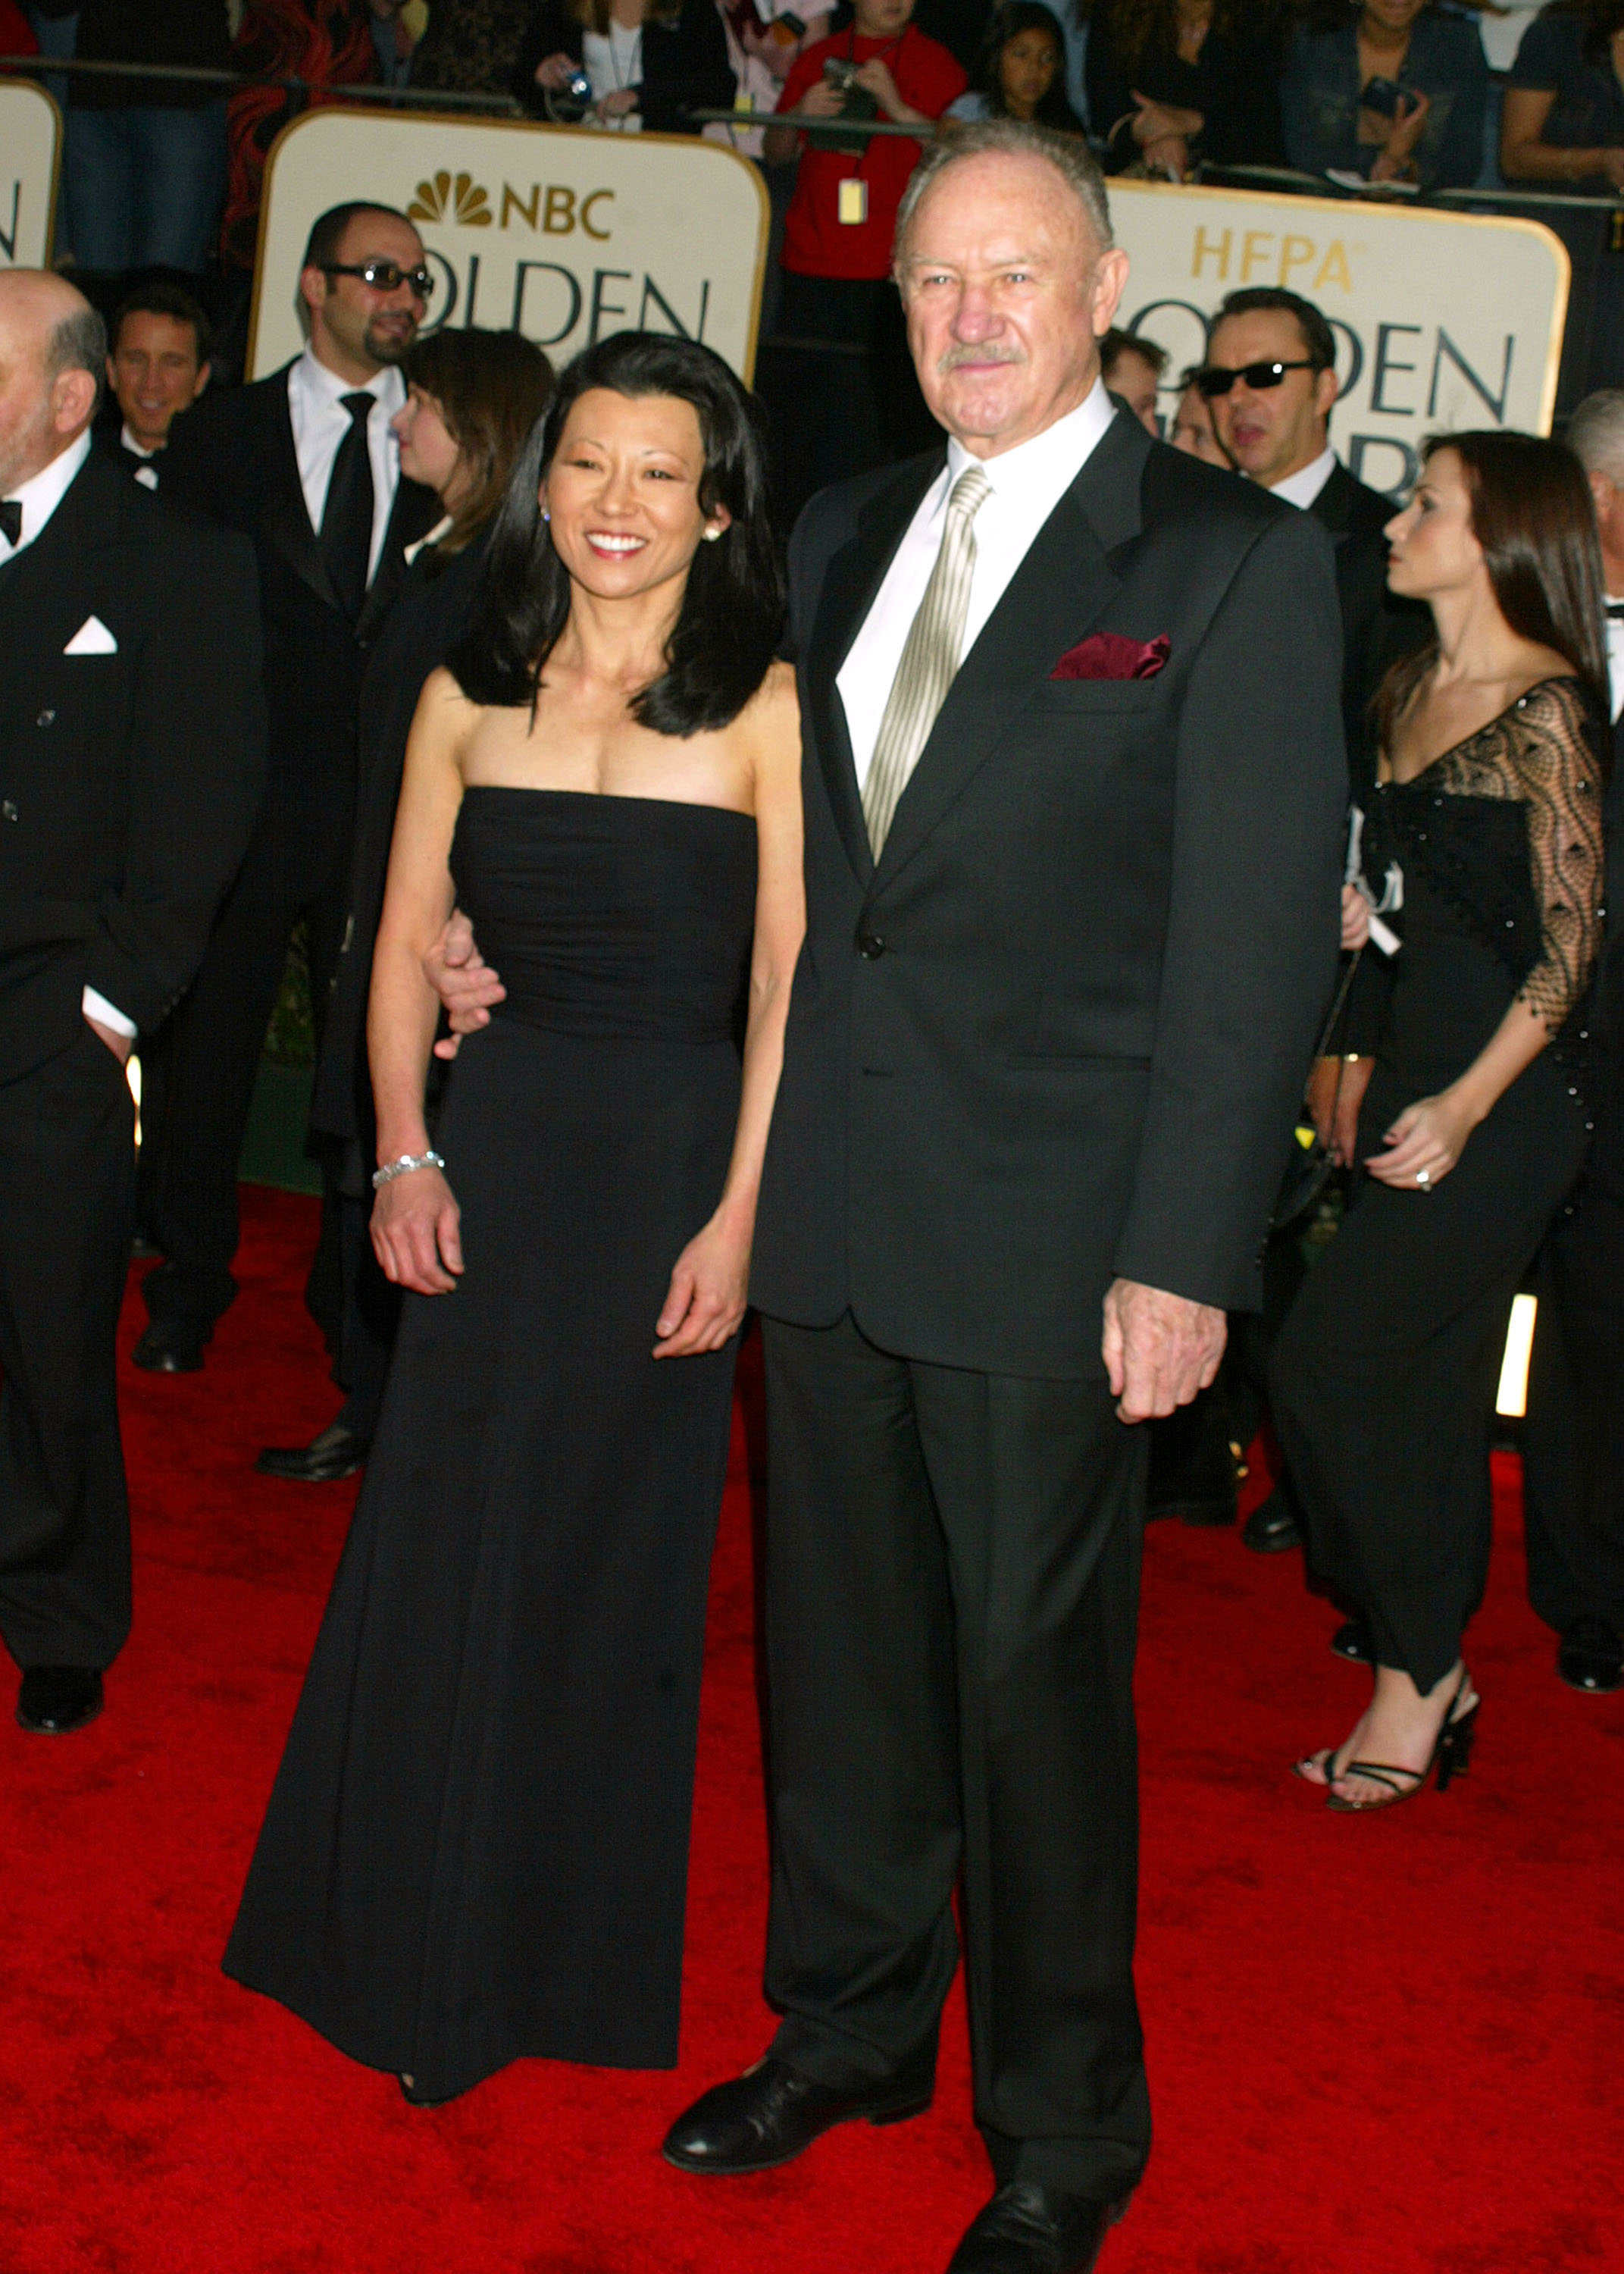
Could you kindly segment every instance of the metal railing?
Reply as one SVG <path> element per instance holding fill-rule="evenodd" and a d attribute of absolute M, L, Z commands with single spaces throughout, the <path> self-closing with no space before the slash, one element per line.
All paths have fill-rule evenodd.
<path fill-rule="evenodd" d="M 521 116 L 520 108 L 512 96 L 407 87 L 392 87 L 372 82 L 333 82 L 289 75 L 232 72 L 188 66 L 36 56 L 0 56 L 0 72 L 44 79 L 70 76 L 190 84 L 229 93 L 252 87 L 274 87 L 304 102 L 315 97 L 326 102 L 368 103 L 437 110 L 455 109 L 508 117 Z"/>

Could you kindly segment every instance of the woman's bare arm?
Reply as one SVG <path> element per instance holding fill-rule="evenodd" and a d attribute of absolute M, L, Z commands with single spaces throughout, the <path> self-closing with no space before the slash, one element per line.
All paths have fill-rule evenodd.
<path fill-rule="evenodd" d="M 758 879 L 740 1109 L 733 1151 L 721 1199 L 714 1216 L 679 1257 L 657 1328 L 656 1357 L 673 1357 L 720 1348 L 737 1329 L 746 1307 L 749 1259 L 764 1152 L 781 1070 L 790 991 L 805 930 L 800 722 L 793 676 L 787 666 L 778 665 L 751 706 Z"/>
<path fill-rule="evenodd" d="M 1617 186 L 1624 184 L 1624 150 L 1597 147 L 1567 148 L 1547 144 L 1542 139 L 1545 125 L 1556 101 L 1555 91 L 1511 87 L 1506 90 L 1501 131 L 1500 167 L 1507 179 L 1570 184 L 1605 173 Z"/>

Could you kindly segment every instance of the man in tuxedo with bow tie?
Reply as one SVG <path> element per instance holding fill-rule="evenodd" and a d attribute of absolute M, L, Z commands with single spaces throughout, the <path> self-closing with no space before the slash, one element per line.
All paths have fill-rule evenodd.
<path fill-rule="evenodd" d="M 1335 961 L 1347 787 L 1340 713 L 1341 638 L 1330 546 L 1315 520 L 1159 443 L 1105 395 L 1096 351 L 1126 281 L 1098 171 L 1082 144 L 1004 120 L 972 126 L 924 159 L 901 209 L 895 258 L 921 388 L 949 438 L 946 451 L 836 486 L 808 507 L 791 546 L 791 609 L 802 700 L 808 916 L 758 1214 L 751 1294 L 762 1315 L 771 1404 L 766 1629 L 774 1842 L 766 1989 L 783 2020 L 765 2060 L 703 2097 L 671 2130 L 666 2156 L 691 2172 L 736 2174 L 787 2160 L 834 2122 L 906 2118 L 929 2102 L 940 2011 L 959 1957 L 953 1894 L 962 1878 L 977 2120 L 992 2160 L 995 2192 L 952 2257 L 953 2274 L 1082 2274 L 1142 2172 L 1150 2120 L 1133 1981 L 1137 1785 L 1132 1688 L 1147 1419 L 1169 1413 L 1214 1377 L 1229 1311 L 1257 1304 L 1259 1252 Z"/>
<path fill-rule="evenodd" d="M 160 1043 L 158 1071 L 164 1104 L 142 1191 L 146 1228 L 166 1257 L 144 1283 L 151 1321 L 136 1349 L 136 1363 L 154 1371 L 195 1371 L 215 1323 L 237 1291 L 230 1269 L 237 1241 L 237 1169 L 264 1037 L 296 923 L 306 919 L 312 1000 L 320 1022 L 340 945 L 355 789 L 359 684 L 366 656 L 404 573 L 403 547 L 429 529 L 440 508 L 432 492 L 402 479 L 389 421 L 406 399 L 399 363 L 416 335 L 432 286 L 420 237 L 402 215 L 365 202 L 333 208 L 313 225 L 298 283 L 310 331 L 304 352 L 264 380 L 203 399 L 175 425 L 164 459 L 163 495 L 244 531 L 259 557 L 270 742 L 266 798 L 240 877 L 222 913 L 192 990 Z M 319 1449 L 312 1474 L 346 1473 L 353 1457 L 329 1463 Z"/>
<path fill-rule="evenodd" d="M 0 272 L 0 1632 L 23 1671 L 17 1717 L 28 1731 L 63 1735 L 92 1719 L 130 1623 L 130 1543 L 117 1402 L 115 1333 L 129 1258 L 134 1165 L 132 1108 L 124 1066 L 135 1035 L 158 1026 L 192 976 L 248 838 L 263 779 L 265 732 L 255 571 L 251 550 L 239 538 L 169 515 L 90 445 L 106 351 L 102 320 L 64 279 L 35 272 Z"/>

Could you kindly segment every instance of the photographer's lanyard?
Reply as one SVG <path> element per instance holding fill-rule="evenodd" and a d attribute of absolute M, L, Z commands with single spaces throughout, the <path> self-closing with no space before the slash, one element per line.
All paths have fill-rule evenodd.
<path fill-rule="evenodd" d="M 859 173 L 839 178 L 837 183 L 837 219 L 840 225 L 862 226 L 868 222 L 869 211 L 868 184 Z M 898 56 L 909 27 L 906 24 L 893 42 L 870 60 L 883 60 Z M 847 63 L 854 71 L 856 67 L 855 50 L 856 33 L 854 22 L 849 31 Z M 855 157 L 859 169 L 865 163 L 870 142 Z"/>

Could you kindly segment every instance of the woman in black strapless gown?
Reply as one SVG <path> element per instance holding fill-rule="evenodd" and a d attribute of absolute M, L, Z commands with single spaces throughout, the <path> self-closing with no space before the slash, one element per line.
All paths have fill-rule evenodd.
<path fill-rule="evenodd" d="M 1604 877 L 1601 808 L 1608 752 L 1599 556 L 1583 474 L 1560 446 L 1518 434 L 1447 437 L 1430 452 L 1414 503 L 1391 524 L 1393 588 L 1432 603 L 1439 639 L 1390 674 L 1380 702 L 1380 783 L 1365 803 L 1362 933 L 1376 902 L 1400 938 L 1389 960 L 1366 946 L 1360 972 L 1364 1058 L 1343 1074 L 1359 1119 L 1340 1145 L 1363 1165 L 1345 1224 L 1289 1311 L 1270 1359 L 1274 1423 L 1309 1516 L 1310 1563 L 1364 1615 L 1377 1664 L 1373 1701 L 1349 1739 L 1299 1761 L 1298 1773 L 1343 1811 L 1389 1805 L 1466 1766 L 1477 1701 L 1462 1658 L 1462 1634 L 1484 1590 L 1491 1540 L 1489 1434 L 1506 1324 L 1519 1283 L 1583 1167 L 1588 1143 L 1589 990 L 1599 939 Z"/>
<path fill-rule="evenodd" d="M 370 1020 L 384 1178 L 373 1226 L 381 1261 L 410 1290 L 371 1465 L 252 1869 L 225 1964 L 425 2103 L 449 2097 L 524 2054 L 642 2067 L 675 2063 L 686 1868 L 708 1566 L 727 1457 L 733 1361 L 755 1195 L 800 928 L 798 731 L 792 681 L 772 661 L 778 589 L 764 525 L 758 433 L 743 390 L 713 356 L 687 343 L 624 335 L 578 359 L 513 479 L 476 629 L 426 689 L 409 754 Z M 493 1019 L 462 1044 L 429 1163 L 420 1107 L 435 1010 L 420 961 L 455 893 L 507 983 Z"/>

